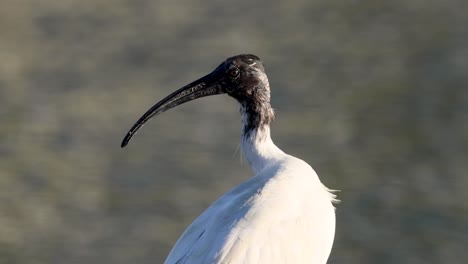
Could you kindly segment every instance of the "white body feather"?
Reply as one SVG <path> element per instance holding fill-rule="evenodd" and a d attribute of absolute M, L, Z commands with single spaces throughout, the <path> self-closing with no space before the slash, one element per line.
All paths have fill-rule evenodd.
<path fill-rule="evenodd" d="M 269 126 L 256 133 L 242 140 L 243 151 L 255 175 L 247 181 L 239 185 L 221 197 L 202 213 L 186 230 L 179 239 L 165 262 L 167 264 L 254 263 L 295 263 L 324 264 L 328 259 L 334 239 L 335 226 L 334 196 L 320 181 L 316 173 L 308 164 L 301 160 L 286 154 L 276 147 L 270 138 Z"/>

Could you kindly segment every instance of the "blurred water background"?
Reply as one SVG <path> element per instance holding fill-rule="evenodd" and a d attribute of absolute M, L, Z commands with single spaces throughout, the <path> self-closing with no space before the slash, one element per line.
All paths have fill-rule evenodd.
<path fill-rule="evenodd" d="M 263 58 L 272 88 L 272 103 L 278 115 L 271 131 L 275 141 L 284 151 L 310 162 L 328 187 L 341 190 L 339 197 L 343 202 L 337 206 L 337 235 L 329 263 L 413 263 L 468 263 L 468 3 L 462 0 L 430 1 L 330 1 L 322 0 L 258 1 L 80 0 L 1 0 L 0 9 L 0 263 L 162 263 L 178 236 L 216 198 L 251 175 L 249 168 L 239 157 L 240 120 L 237 103 L 226 96 L 209 97 L 184 105 L 157 118 L 144 127 L 125 150 L 119 148 L 120 141 L 134 121 L 155 102 L 176 89 L 209 72 L 227 57 L 241 53 L 253 53 Z"/>

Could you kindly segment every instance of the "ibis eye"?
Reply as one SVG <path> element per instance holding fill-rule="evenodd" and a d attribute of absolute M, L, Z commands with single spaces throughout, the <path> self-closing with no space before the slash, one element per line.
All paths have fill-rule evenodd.
<path fill-rule="evenodd" d="M 238 68 L 232 68 L 228 71 L 228 75 L 231 77 L 236 77 L 238 76 L 240 72 Z"/>

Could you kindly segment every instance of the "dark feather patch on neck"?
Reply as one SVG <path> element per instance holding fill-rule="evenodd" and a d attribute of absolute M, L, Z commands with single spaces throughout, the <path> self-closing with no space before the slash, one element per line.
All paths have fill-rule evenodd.
<path fill-rule="evenodd" d="M 243 118 L 243 122 L 242 137 L 248 137 L 254 131 L 258 130 L 270 125 L 270 124 L 274 119 L 274 113 L 272 107 L 271 109 L 269 90 L 263 88 L 251 90 L 256 94 L 252 95 L 254 96 L 242 98 L 240 102 L 241 104 L 241 113 Z"/>

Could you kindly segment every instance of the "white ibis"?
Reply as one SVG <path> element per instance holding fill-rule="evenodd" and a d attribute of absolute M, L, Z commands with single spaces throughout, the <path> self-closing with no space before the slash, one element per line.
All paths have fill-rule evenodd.
<path fill-rule="evenodd" d="M 335 210 L 333 204 L 336 196 L 323 185 L 315 172 L 306 162 L 285 153 L 274 144 L 270 136 L 270 124 L 274 118 L 274 112 L 270 105 L 270 86 L 262 63 L 256 55 L 239 55 L 227 59 L 209 74 L 181 88 L 160 101 L 145 113 L 133 126 L 122 141 L 122 147 L 126 146 L 130 139 L 141 126 L 152 117 L 183 103 L 199 98 L 219 94 L 227 94 L 239 101 L 242 118 L 242 131 L 241 142 L 242 150 L 254 174 L 250 179 L 237 186 L 222 196 L 209 207 L 189 226 L 178 240 L 165 261 L 166 264 L 249 263 L 295 263 L 322 264 L 327 262 L 333 244 L 335 229 Z"/>

